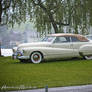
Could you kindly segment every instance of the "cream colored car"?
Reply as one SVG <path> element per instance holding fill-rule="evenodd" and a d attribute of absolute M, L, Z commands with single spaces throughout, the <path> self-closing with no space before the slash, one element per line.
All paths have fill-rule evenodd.
<path fill-rule="evenodd" d="M 51 34 L 44 38 L 41 42 L 27 43 L 21 44 L 17 47 L 14 47 L 13 50 L 13 58 L 16 58 L 20 60 L 21 61 L 25 61 L 29 60 L 34 63 L 39 63 L 43 61 L 45 58 L 45 60 L 48 59 L 64 58 L 80 57 L 81 56 L 86 59 L 92 59 L 92 42 L 91 42 L 85 37 L 81 35 L 77 34 L 67 34 L 60 33 L 56 34 Z"/>

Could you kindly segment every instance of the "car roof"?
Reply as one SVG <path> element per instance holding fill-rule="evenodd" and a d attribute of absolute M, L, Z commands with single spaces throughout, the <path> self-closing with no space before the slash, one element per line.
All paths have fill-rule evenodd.
<path fill-rule="evenodd" d="M 88 38 L 85 37 L 85 36 L 78 34 L 65 33 L 57 33 L 55 34 L 51 34 L 48 36 L 54 36 L 59 37 L 63 36 L 70 37 L 68 36 L 76 37 L 78 40 L 83 41 L 89 41 Z"/>

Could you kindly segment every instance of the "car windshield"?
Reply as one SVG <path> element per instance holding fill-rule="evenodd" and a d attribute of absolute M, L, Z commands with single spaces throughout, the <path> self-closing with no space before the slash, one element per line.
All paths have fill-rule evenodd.
<path fill-rule="evenodd" d="M 53 41 L 55 37 L 53 36 L 48 36 L 44 38 L 43 37 L 42 42 L 52 42 Z"/>

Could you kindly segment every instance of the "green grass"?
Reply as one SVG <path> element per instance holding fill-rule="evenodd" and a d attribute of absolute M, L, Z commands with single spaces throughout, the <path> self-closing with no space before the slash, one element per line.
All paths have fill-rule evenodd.
<path fill-rule="evenodd" d="M 34 87 L 38 88 L 42 88 L 48 85 L 48 87 L 55 87 L 66 86 L 79 85 L 88 84 L 92 84 L 92 60 L 83 60 L 79 59 L 75 60 L 76 59 L 72 60 L 55 61 L 51 62 L 51 61 L 43 63 L 38 64 L 26 63 L 21 63 L 17 60 L 12 60 L 11 57 L 6 57 L 8 58 L 2 57 L 0 57 L 0 90 L 1 88 L 1 91 L 4 86 L 9 87 L 14 87 L 16 88 L 6 88 L 6 90 L 13 90 L 18 89 L 17 87 L 30 87 L 34 88 Z M 29 88 L 25 88 L 23 89 L 27 89 Z"/>

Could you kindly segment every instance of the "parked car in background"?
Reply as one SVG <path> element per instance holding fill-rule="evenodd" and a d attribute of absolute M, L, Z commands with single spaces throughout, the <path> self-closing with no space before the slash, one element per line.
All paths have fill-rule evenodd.
<path fill-rule="evenodd" d="M 41 42 L 27 43 L 21 44 L 17 47 L 14 47 L 13 50 L 13 58 L 16 58 L 23 62 L 23 61 L 28 60 L 29 60 L 34 63 L 39 63 L 43 61 L 44 59 L 65 58 L 79 57 L 81 56 L 86 59 L 92 59 L 92 42 L 91 42 L 84 36 L 77 34 L 67 34 L 59 33 L 57 34 L 51 34 L 44 38 Z"/>
<path fill-rule="evenodd" d="M 92 35 L 86 35 L 87 38 L 91 41 L 92 41 Z"/>

